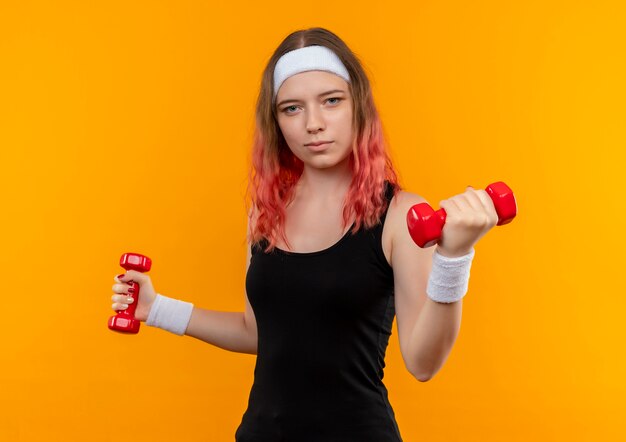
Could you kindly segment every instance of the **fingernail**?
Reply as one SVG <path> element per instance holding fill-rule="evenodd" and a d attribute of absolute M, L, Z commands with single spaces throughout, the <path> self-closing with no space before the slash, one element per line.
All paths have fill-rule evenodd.
<path fill-rule="evenodd" d="M 126 274 L 119 274 L 121 275 L 117 275 L 117 278 L 121 280 L 125 275 Z"/>
<path fill-rule="evenodd" d="M 129 289 L 128 287 L 128 292 L 130 293 L 134 293 L 135 291 L 136 290 L 132 287 L 130 287 Z"/>
<path fill-rule="evenodd" d="M 128 303 L 131 303 L 135 300 L 131 297 L 128 297 L 127 300 Z"/>

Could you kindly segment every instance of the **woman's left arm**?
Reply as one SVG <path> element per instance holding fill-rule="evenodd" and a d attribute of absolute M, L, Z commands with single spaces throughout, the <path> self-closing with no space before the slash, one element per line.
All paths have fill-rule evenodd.
<path fill-rule="evenodd" d="M 434 251 L 448 258 L 464 256 L 470 253 L 475 243 L 490 229 L 497 224 L 497 214 L 492 201 L 484 190 L 475 190 L 468 186 L 467 192 L 440 202 L 440 207 L 446 211 L 446 223 L 443 228 L 442 237 L 436 246 L 423 249 L 417 246 L 411 239 L 406 222 L 406 213 L 414 204 L 426 202 L 422 197 L 406 192 L 402 192 L 396 196 L 398 200 L 392 216 L 392 245 L 391 262 L 394 274 L 396 316 L 401 352 L 408 371 L 418 380 L 424 382 L 432 378 L 441 368 L 449 355 L 459 333 L 462 313 L 462 299 L 449 303 L 435 302 L 427 296 L 426 290 L 432 267 Z"/>

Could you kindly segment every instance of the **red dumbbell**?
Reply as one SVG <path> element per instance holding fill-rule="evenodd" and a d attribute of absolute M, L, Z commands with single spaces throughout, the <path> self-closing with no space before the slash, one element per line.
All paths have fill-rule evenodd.
<path fill-rule="evenodd" d="M 109 317 L 108 325 L 109 329 L 118 332 L 134 334 L 138 333 L 140 326 L 140 321 L 136 319 L 134 314 L 138 303 L 140 287 L 136 282 L 130 281 L 128 283 L 134 288 L 135 292 L 128 295 L 133 297 L 134 301 L 128 305 L 127 309 L 118 311 L 117 315 Z M 151 267 L 151 259 L 143 255 L 135 253 L 124 253 L 120 259 L 120 266 L 127 270 L 134 270 L 143 273 L 149 271 Z"/>
<path fill-rule="evenodd" d="M 411 237 L 418 246 L 422 248 L 431 246 L 435 244 L 439 241 L 446 218 L 446 213 L 444 209 L 434 211 L 428 203 L 420 203 L 411 207 L 407 214 L 407 224 Z M 493 201 L 495 208 L 499 218 L 497 227 L 511 222 L 517 213 L 517 207 L 514 195 L 511 189 L 504 182 L 496 182 L 491 184 L 485 189 Z"/>

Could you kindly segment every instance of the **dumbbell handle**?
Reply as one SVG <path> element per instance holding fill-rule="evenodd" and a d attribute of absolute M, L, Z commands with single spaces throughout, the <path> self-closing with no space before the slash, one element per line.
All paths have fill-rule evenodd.
<path fill-rule="evenodd" d="M 109 318 L 108 325 L 109 329 L 118 332 L 130 334 L 135 334 L 139 332 L 140 326 L 140 321 L 135 318 L 135 312 L 138 302 L 140 293 L 140 285 L 133 281 L 129 281 L 128 284 L 134 289 L 134 293 L 128 294 L 135 299 L 129 305 L 127 309 L 118 311 L 116 315 Z M 135 270 L 142 273 L 149 271 L 152 263 L 151 259 L 143 255 L 135 253 L 124 253 L 120 259 L 120 266 L 127 270 Z"/>
<path fill-rule="evenodd" d="M 431 246 L 437 243 L 441 237 L 441 233 L 446 220 L 446 211 L 442 208 L 435 212 L 430 205 L 426 203 L 420 203 L 411 207 L 407 214 L 407 224 L 411 237 L 418 246 L 422 248 Z M 517 206 L 513 192 L 504 182 L 496 182 L 491 184 L 485 189 L 492 200 L 498 216 L 498 221 L 497 226 L 507 224 L 513 220 L 517 213 Z"/>

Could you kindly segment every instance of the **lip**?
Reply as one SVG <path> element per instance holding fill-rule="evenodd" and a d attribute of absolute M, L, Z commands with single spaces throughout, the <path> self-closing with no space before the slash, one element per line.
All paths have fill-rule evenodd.
<path fill-rule="evenodd" d="M 326 150 L 328 147 L 332 142 L 332 141 L 328 142 L 325 142 L 313 144 L 309 144 L 305 146 L 313 152 L 320 152 Z"/>
<path fill-rule="evenodd" d="M 333 141 L 319 141 L 321 142 L 317 142 L 305 144 L 305 146 L 311 147 L 312 146 L 319 146 L 323 144 L 331 143 Z"/>

